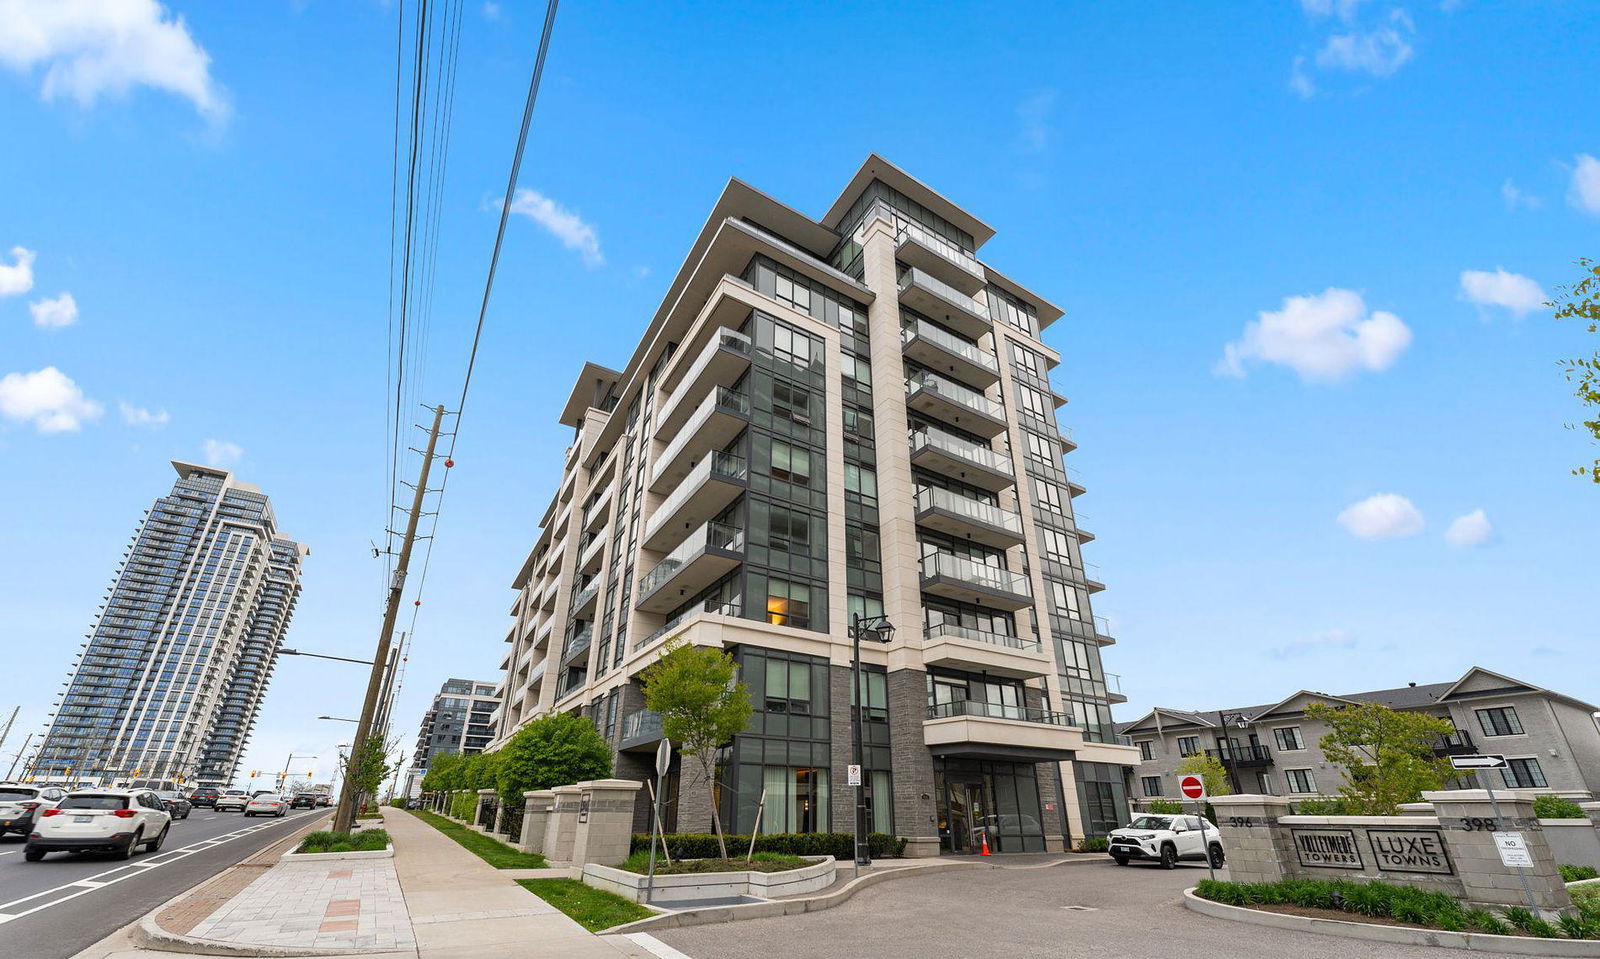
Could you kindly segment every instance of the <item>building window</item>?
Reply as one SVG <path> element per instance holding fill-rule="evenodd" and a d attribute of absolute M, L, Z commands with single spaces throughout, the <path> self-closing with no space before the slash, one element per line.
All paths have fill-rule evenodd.
<path fill-rule="evenodd" d="M 810 621 L 809 610 L 812 591 L 808 585 L 773 578 L 768 581 L 767 612 L 769 623 L 808 629 Z"/>
<path fill-rule="evenodd" d="M 769 658 L 765 662 L 765 710 L 769 712 L 808 715 L 812 713 L 811 666 L 806 662 Z"/>
<path fill-rule="evenodd" d="M 825 832 L 829 830 L 829 815 L 830 795 L 828 770 L 819 768 L 768 767 L 763 768 L 762 784 L 766 794 L 766 809 L 761 826 L 762 833 Z"/>
<path fill-rule="evenodd" d="M 1160 776 L 1146 776 L 1141 778 L 1143 793 L 1144 797 L 1158 797 L 1162 795 L 1162 780 Z"/>
<path fill-rule="evenodd" d="M 875 470 L 869 468 L 847 463 L 845 467 L 845 485 L 847 501 L 853 499 L 870 504 L 875 504 L 877 500 L 877 487 Z"/>
<path fill-rule="evenodd" d="M 1299 727 L 1282 727 L 1274 730 L 1274 735 L 1279 749 L 1285 751 L 1303 750 L 1305 746 Z"/>
<path fill-rule="evenodd" d="M 1536 758 L 1508 758 L 1508 767 L 1500 771 L 1506 786 L 1513 788 L 1543 788 L 1549 785 Z"/>
<path fill-rule="evenodd" d="M 1524 731 L 1513 707 L 1496 707 L 1476 711 L 1484 735 L 1490 737 L 1500 736 L 1521 735 Z"/>
<path fill-rule="evenodd" d="M 1316 785 L 1313 773 L 1310 769 L 1292 769 L 1285 772 L 1289 792 L 1303 794 L 1316 792 Z"/>
<path fill-rule="evenodd" d="M 810 452 L 780 440 L 774 439 L 771 445 L 771 461 L 770 472 L 773 477 L 796 485 L 805 486 L 809 484 L 810 470 Z"/>
<path fill-rule="evenodd" d="M 804 426 L 809 426 L 812 421 L 811 410 L 812 394 L 810 390 L 781 380 L 774 380 L 773 385 L 773 393 L 772 410 L 774 417 L 786 419 Z"/>
<path fill-rule="evenodd" d="M 1140 741 L 1136 743 L 1140 753 L 1141 760 L 1145 761 L 1149 761 L 1154 758 L 1153 751 L 1153 743 L 1150 741 Z"/>
<path fill-rule="evenodd" d="M 1195 736 L 1180 736 L 1177 740 L 1177 744 L 1180 757 L 1189 757 L 1200 753 L 1200 744 L 1199 737 Z"/>
<path fill-rule="evenodd" d="M 852 623 L 857 615 L 862 619 L 869 619 L 884 616 L 884 608 L 881 596 L 872 596 L 853 594 L 848 595 L 848 607 Z"/>

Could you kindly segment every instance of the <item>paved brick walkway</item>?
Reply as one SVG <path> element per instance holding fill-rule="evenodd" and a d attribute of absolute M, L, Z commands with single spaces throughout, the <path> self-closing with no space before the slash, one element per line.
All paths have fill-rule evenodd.
<path fill-rule="evenodd" d="M 255 879 L 227 903 L 195 925 L 189 935 L 203 939 L 250 945 L 359 948 L 380 951 L 413 948 L 416 940 L 392 859 L 366 859 L 307 863 L 280 863 Z"/>

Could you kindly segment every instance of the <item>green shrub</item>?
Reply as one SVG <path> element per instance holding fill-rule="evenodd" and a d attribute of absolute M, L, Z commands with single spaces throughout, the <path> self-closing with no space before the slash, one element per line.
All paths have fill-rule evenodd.
<path fill-rule="evenodd" d="M 1535 817 L 1543 819 L 1584 819 L 1588 817 L 1578 804 L 1562 797 L 1547 794 L 1535 797 L 1533 806 Z"/>
<path fill-rule="evenodd" d="M 854 836 L 844 833 L 792 833 L 788 834 L 762 834 L 757 837 L 755 847 L 757 853 L 767 852 L 799 856 L 817 856 L 830 855 L 841 861 L 851 861 L 854 857 Z M 678 833 L 665 836 L 667 848 L 673 859 L 713 859 L 721 855 L 715 834 Z M 896 858 L 903 855 L 907 839 L 880 833 L 868 833 L 869 855 L 873 858 Z M 726 838 L 730 855 L 747 851 L 750 847 L 750 836 L 729 834 Z M 649 852 L 650 834 L 633 834 L 629 852 Z"/>
<path fill-rule="evenodd" d="M 1076 847 L 1076 852 L 1085 853 L 1106 852 L 1109 848 L 1109 839 L 1102 837 L 1098 838 L 1090 838 L 1081 840 Z"/>
<path fill-rule="evenodd" d="M 1184 811 L 1182 802 L 1178 800 L 1155 799 L 1149 801 L 1146 805 L 1146 812 L 1153 814 L 1162 814 L 1171 815 L 1182 814 Z"/>
<path fill-rule="evenodd" d="M 494 754 L 492 779 L 482 785 L 497 788 L 503 803 L 522 803 L 526 791 L 548 789 L 584 781 L 609 778 L 613 771 L 611 749 L 592 721 L 567 713 L 550 713 L 524 725 Z"/>
<path fill-rule="evenodd" d="M 452 797 L 449 812 L 451 817 L 473 823 L 476 819 L 479 798 L 475 791 L 469 792 L 457 792 Z"/>
<path fill-rule="evenodd" d="M 1304 799 L 1294 805 L 1294 813 L 1298 815 L 1319 816 L 1349 815 L 1346 801 L 1336 798 L 1329 799 Z"/>
<path fill-rule="evenodd" d="M 1463 916 L 1468 927 L 1487 934 L 1502 935 L 1509 934 L 1511 927 L 1501 919 L 1490 912 L 1480 909 L 1466 910 Z"/>
<path fill-rule="evenodd" d="M 350 834 L 327 831 L 319 831 L 306 834 L 296 852 L 301 853 L 317 853 L 383 850 L 391 841 L 388 833 L 381 829 L 369 829 Z"/>
<path fill-rule="evenodd" d="M 656 874 L 681 874 L 747 871 L 776 872 L 802 868 L 813 863 L 799 856 L 770 852 L 756 852 L 747 863 L 742 855 L 736 855 L 730 861 L 713 858 L 701 859 L 675 860 L 670 864 L 658 855 L 655 862 Z M 633 853 L 615 868 L 639 874 L 646 874 L 650 865 L 650 854 L 646 851 Z"/>
<path fill-rule="evenodd" d="M 1600 878 L 1600 871 L 1591 866 L 1559 865 L 1558 869 L 1564 883 L 1570 883 L 1593 879 Z"/>
<path fill-rule="evenodd" d="M 1561 915 L 1558 919 L 1558 925 L 1565 936 L 1571 939 L 1579 939 L 1600 938 L 1600 923 L 1591 922 L 1581 916 Z"/>

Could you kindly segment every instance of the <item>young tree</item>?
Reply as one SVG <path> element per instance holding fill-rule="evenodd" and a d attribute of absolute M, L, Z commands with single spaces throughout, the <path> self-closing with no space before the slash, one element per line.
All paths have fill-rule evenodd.
<path fill-rule="evenodd" d="M 716 795 L 716 767 L 718 751 L 744 729 L 753 711 L 747 687 L 736 679 L 736 665 L 732 657 L 718 649 L 692 646 L 680 640 L 668 644 L 660 658 L 640 674 L 647 708 L 661 715 L 664 736 L 676 743 L 684 757 L 696 760 L 703 783 L 709 787 L 713 825 L 723 860 L 729 858 Z"/>
<path fill-rule="evenodd" d="M 457 788 L 458 774 L 461 761 L 464 757 L 454 753 L 439 753 L 430 758 L 428 769 L 422 780 L 422 787 L 425 791 L 434 792 L 448 791 Z"/>
<path fill-rule="evenodd" d="M 1580 281 L 1569 287 L 1558 287 L 1559 300 L 1545 304 L 1555 309 L 1555 319 L 1576 319 L 1587 322 L 1587 333 L 1600 333 L 1600 263 L 1588 258 L 1580 258 L 1576 263 L 1585 274 Z M 1593 418 L 1581 421 L 1581 428 L 1587 431 L 1594 441 L 1600 442 L 1600 349 L 1589 357 L 1578 357 L 1561 362 L 1564 376 L 1574 387 L 1574 394 L 1583 406 L 1594 414 Z M 1600 483 L 1600 458 L 1590 464 L 1573 470 L 1573 474 L 1586 476 L 1596 483 Z M 1579 428 L 1568 423 L 1569 428 Z"/>
<path fill-rule="evenodd" d="M 1200 775 L 1205 784 L 1208 797 L 1225 796 L 1233 793 L 1225 767 L 1219 759 L 1203 752 L 1198 752 L 1181 760 L 1175 771 L 1180 775 Z"/>
<path fill-rule="evenodd" d="M 1450 721 L 1420 713 L 1398 711 L 1374 702 L 1345 707 L 1316 702 L 1306 708 L 1306 717 L 1327 724 L 1331 730 L 1321 738 L 1320 745 L 1327 760 L 1344 771 L 1346 782 L 1339 791 L 1346 808 L 1352 815 L 1394 815 L 1402 803 L 1419 801 L 1423 791 L 1440 788 L 1453 772 L 1448 759 L 1436 757 L 1433 750 L 1439 738 L 1455 731 Z"/>
<path fill-rule="evenodd" d="M 390 763 L 390 755 L 395 749 L 396 743 L 385 743 L 380 736 L 373 734 L 366 742 L 355 747 L 349 759 L 352 771 L 352 781 L 356 788 L 358 802 L 364 797 L 375 797 L 383 782 L 398 765 Z"/>
<path fill-rule="evenodd" d="M 564 713 L 553 713 L 534 720 L 517 731 L 496 753 L 494 785 L 506 805 L 522 804 L 524 791 L 542 789 L 611 776 L 613 767 L 611 748 L 591 721 Z"/>

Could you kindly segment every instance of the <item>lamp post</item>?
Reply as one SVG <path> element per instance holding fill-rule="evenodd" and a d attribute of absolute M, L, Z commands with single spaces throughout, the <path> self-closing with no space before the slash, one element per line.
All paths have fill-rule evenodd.
<path fill-rule="evenodd" d="M 317 717 L 320 720 L 335 721 L 353 723 L 358 723 L 359 721 L 355 719 L 325 715 Z"/>
<path fill-rule="evenodd" d="M 885 616 L 865 617 L 853 613 L 849 629 L 853 646 L 852 735 L 855 779 L 854 790 L 855 801 L 854 836 L 855 864 L 857 868 L 871 864 L 866 839 L 866 811 L 864 795 L 864 750 L 862 720 L 864 700 L 861 678 L 861 644 L 863 637 L 879 643 L 889 643 L 892 639 L 894 628 Z"/>
<path fill-rule="evenodd" d="M 284 655 L 304 656 L 371 666 L 373 661 L 323 654 L 311 653 L 289 648 L 279 648 L 278 653 Z"/>
<path fill-rule="evenodd" d="M 285 766 L 283 771 L 278 778 L 278 790 L 281 792 L 288 779 L 290 765 L 296 759 L 310 758 L 314 759 L 319 757 L 312 755 L 297 755 L 291 754 L 286 760 Z"/>

